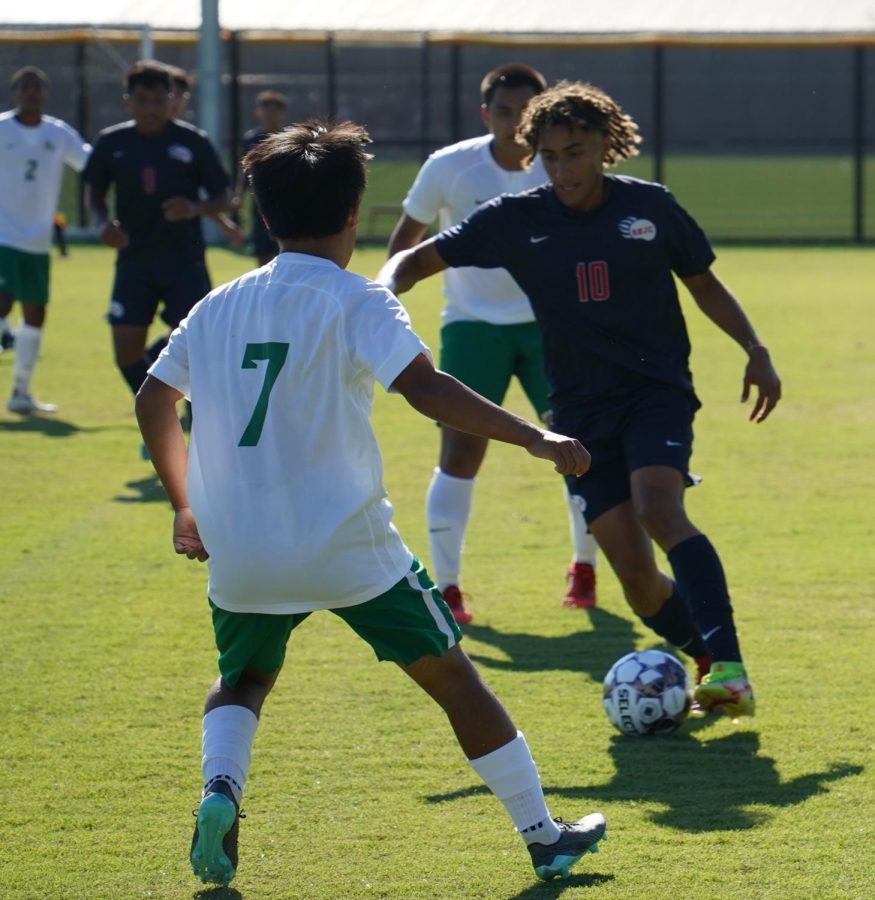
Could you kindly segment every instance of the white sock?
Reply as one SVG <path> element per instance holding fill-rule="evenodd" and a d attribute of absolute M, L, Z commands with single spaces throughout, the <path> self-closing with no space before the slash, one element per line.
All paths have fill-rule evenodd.
<path fill-rule="evenodd" d="M 0 317 L 0 334 L 7 333 L 11 333 L 11 328 L 9 324 L 8 317 Z"/>
<path fill-rule="evenodd" d="M 439 589 L 443 590 L 449 585 L 460 585 L 460 565 L 465 531 L 470 516 L 475 479 L 458 478 L 447 474 L 435 467 L 433 478 L 428 489 L 426 507 L 432 567 L 432 574 Z"/>
<path fill-rule="evenodd" d="M 586 503 L 583 497 L 570 493 L 566 488 L 566 498 L 569 510 L 570 531 L 573 547 L 573 558 L 575 562 L 587 563 L 595 567 L 597 563 L 597 554 L 598 546 L 596 540 L 588 530 L 584 514 Z"/>
<path fill-rule="evenodd" d="M 20 322 L 18 326 L 15 338 L 15 359 L 13 372 L 14 392 L 21 394 L 29 394 L 31 378 L 37 361 L 42 335 L 42 329 Z"/>
<path fill-rule="evenodd" d="M 506 809 L 527 845 L 532 843 L 551 844 L 558 840 L 561 832 L 549 814 L 537 770 L 523 734 L 518 731 L 516 738 L 498 749 L 484 756 L 468 762 Z"/>
<path fill-rule="evenodd" d="M 202 763 L 205 791 L 213 780 L 220 778 L 228 782 L 239 807 L 250 764 L 252 747 L 258 723 L 256 715 L 248 708 L 238 705 L 225 705 L 212 710 L 203 717 Z"/>

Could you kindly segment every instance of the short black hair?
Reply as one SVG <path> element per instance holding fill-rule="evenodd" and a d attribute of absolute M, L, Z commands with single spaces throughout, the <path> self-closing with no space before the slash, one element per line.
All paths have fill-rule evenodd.
<path fill-rule="evenodd" d="M 335 123 L 327 120 L 311 119 L 268 136 L 242 158 L 241 167 L 251 186 L 260 212 L 272 236 L 276 239 L 312 238 L 329 236 L 340 232 L 363 195 L 367 181 L 366 161 L 372 157 L 365 150 L 371 139 L 363 127 L 350 122 Z"/>
<path fill-rule="evenodd" d="M 171 65 L 167 65 L 170 75 L 172 86 L 175 92 L 178 90 L 184 93 L 190 91 L 192 86 L 192 77 L 186 70 L 180 67 Z"/>
<path fill-rule="evenodd" d="M 168 93 L 172 92 L 172 78 L 170 69 L 164 64 L 154 60 L 138 60 L 127 69 L 124 78 L 126 93 L 131 94 L 136 87 L 141 86 L 148 89 L 164 88 Z"/>
<path fill-rule="evenodd" d="M 287 101 L 285 96 L 280 92 L 273 90 L 265 90 L 258 93 L 255 99 L 256 106 L 272 105 L 276 105 L 284 109 L 287 108 Z"/>
<path fill-rule="evenodd" d="M 10 80 L 10 89 L 15 90 L 21 82 L 27 78 L 33 78 L 39 81 L 44 88 L 49 87 L 49 79 L 46 73 L 40 68 L 34 65 L 27 65 L 14 72 Z"/>
<path fill-rule="evenodd" d="M 506 87 L 512 89 L 527 86 L 531 88 L 536 95 L 546 90 L 547 82 L 543 75 L 531 66 L 521 63 L 508 63 L 494 68 L 484 76 L 480 88 L 482 102 L 485 106 L 489 105 L 498 87 Z"/>

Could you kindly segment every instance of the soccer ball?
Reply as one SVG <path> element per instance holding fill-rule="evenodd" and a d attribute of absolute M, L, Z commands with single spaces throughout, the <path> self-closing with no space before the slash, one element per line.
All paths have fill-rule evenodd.
<path fill-rule="evenodd" d="M 624 734 L 641 735 L 669 734 L 677 730 L 689 712 L 691 699 L 686 670 L 678 659 L 662 651 L 652 649 L 627 654 L 615 662 L 605 677 L 603 693 L 603 704 L 608 717 L 614 726 Z"/>

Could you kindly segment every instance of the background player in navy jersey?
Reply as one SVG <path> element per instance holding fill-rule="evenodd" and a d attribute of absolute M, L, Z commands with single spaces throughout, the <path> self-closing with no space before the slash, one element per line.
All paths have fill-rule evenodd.
<path fill-rule="evenodd" d="M 529 103 L 520 126 L 521 137 L 546 168 L 551 183 L 520 195 L 495 198 L 459 225 L 389 260 L 378 279 L 402 293 L 422 278 L 452 266 L 505 267 L 530 299 L 542 332 L 556 431 L 578 437 L 592 452 L 592 467 L 585 476 L 568 480 L 570 489 L 584 498 L 589 526 L 618 576 L 631 607 L 653 630 L 698 660 L 701 672 L 706 658 L 711 667 L 695 690 L 700 708 L 751 716 L 755 699 L 744 667 L 722 564 L 711 543 L 686 516 L 684 501 L 697 401 L 688 364 L 690 345 L 672 273 L 682 280 L 703 312 L 742 347 L 748 357 L 743 379 L 742 402 L 758 389 L 750 420 L 762 423 L 781 397 L 781 385 L 766 350 L 737 300 L 710 269 L 715 257 L 702 230 L 662 185 L 604 174 L 604 168 L 637 154 L 638 126 L 607 94 L 589 84 L 561 82 Z M 666 553 L 675 578 L 660 573 L 655 563 L 652 540 Z"/>
<path fill-rule="evenodd" d="M 172 89 L 171 118 L 186 121 L 193 83 L 192 77 L 185 69 L 171 65 L 167 65 L 170 74 Z M 220 212 L 206 217 L 213 221 L 219 230 L 223 239 L 235 247 L 241 247 L 245 242 L 245 236 L 237 223 L 225 213 Z"/>
<path fill-rule="evenodd" d="M 285 125 L 285 119 L 287 111 L 287 102 L 285 96 L 277 91 L 267 90 L 259 93 L 256 98 L 255 117 L 259 123 L 258 127 L 248 130 L 243 137 L 243 152 L 247 153 L 261 142 L 269 135 L 281 131 Z M 265 265 L 277 255 L 278 249 L 277 244 L 268 231 L 253 197 L 251 204 L 252 239 L 253 251 L 259 266 Z M 240 205 L 247 187 L 245 179 L 241 173 L 236 192 L 236 205 Z"/>
<path fill-rule="evenodd" d="M 459 223 L 479 205 L 502 193 L 517 193 L 543 184 L 548 177 L 539 162 L 526 166 L 527 148 L 515 134 L 526 104 L 547 87 L 542 74 L 526 64 L 508 63 L 490 70 L 481 81 L 481 117 L 489 133 L 447 146 L 433 153 L 423 165 L 403 203 L 403 213 L 389 238 L 389 256 L 420 243 L 435 218 L 443 229 Z M 446 301 L 442 314 L 440 368 L 500 405 L 514 376 L 518 379 L 539 417 L 549 413 L 549 386 L 545 377 L 541 337 L 528 300 L 505 270 L 486 271 L 470 267 L 448 272 L 442 288 Z M 459 625 L 472 620 L 461 586 L 462 549 L 472 506 L 474 485 L 489 443 L 483 438 L 442 426 L 439 460 L 428 489 L 426 507 L 432 565 L 438 586 Z M 567 493 L 573 545 L 573 559 L 568 572 L 568 589 L 562 604 L 574 608 L 593 608 L 596 603 L 595 579 L 596 545 L 586 526 L 579 499 Z"/>
<path fill-rule="evenodd" d="M 165 335 L 146 349 L 149 328 L 162 301 L 161 319 L 173 329 L 210 289 L 200 217 L 225 211 L 229 206 L 228 178 L 207 136 L 189 124 L 172 120 L 172 84 L 168 67 L 153 61 L 139 61 L 127 70 L 125 101 L 133 119 L 100 132 L 85 172 L 89 206 L 103 243 L 119 250 L 108 318 L 111 326 L 116 365 L 134 394 L 139 389 L 151 364 L 166 343 Z M 115 218 L 110 215 L 106 196 L 112 185 L 115 195 Z"/>

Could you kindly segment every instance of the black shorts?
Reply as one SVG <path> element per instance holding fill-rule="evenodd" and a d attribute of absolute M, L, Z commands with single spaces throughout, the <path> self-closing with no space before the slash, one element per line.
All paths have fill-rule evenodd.
<path fill-rule="evenodd" d="M 699 404 L 695 395 L 669 386 L 650 385 L 632 391 L 623 398 L 593 405 L 571 431 L 562 431 L 561 420 L 553 427 L 580 440 L 593 457 L 591 467 L 583 477 L 567 476 L 566 481 L 570 493 L 582 496 L 586 503 L 584 513 L 587 523 L 591 523 L 605 512 L 630 499 L 630 474 L 637 469 L 648 466 L 666 466 L 677 469 L 690 484 L 689 463 L 692 453 L 694 416 Z"/>
<path fill-rule="evenodd" d="M 184 258 L 167 257 L 133 258 L 120 256 L 117 260 L 115 277 L 107 320 L 113 325 L 149 326 L 155 318 L 159 302 L 164 301 L 160 319 L 174 329 L 197 302 L 212 290 L 204 258 Z"/>

